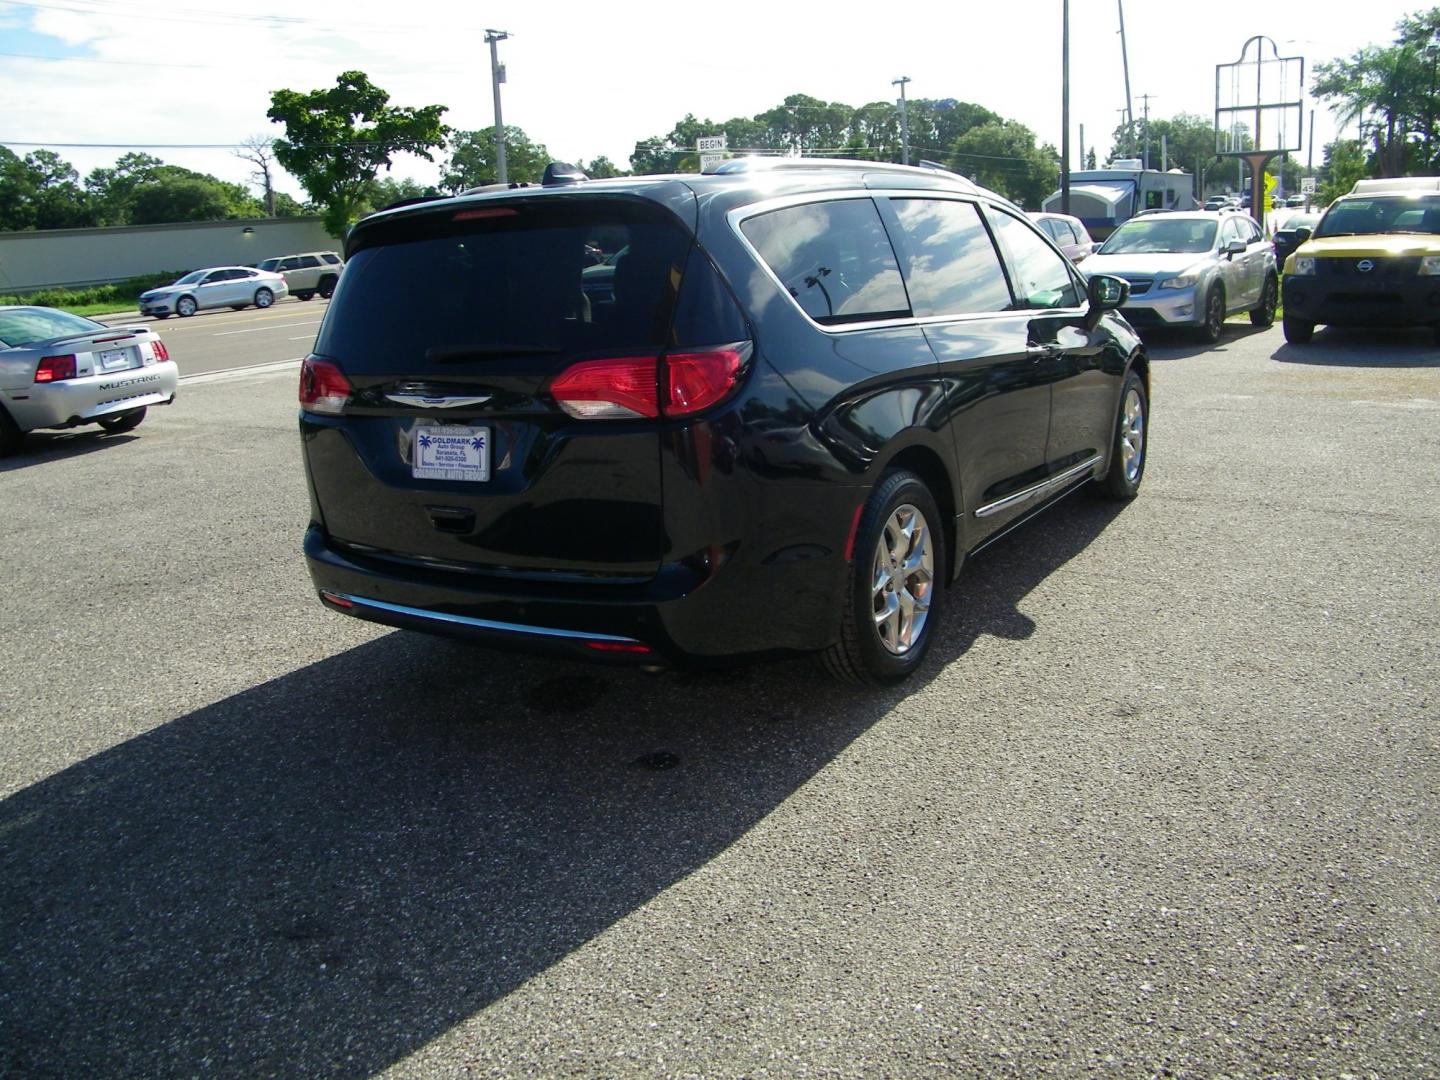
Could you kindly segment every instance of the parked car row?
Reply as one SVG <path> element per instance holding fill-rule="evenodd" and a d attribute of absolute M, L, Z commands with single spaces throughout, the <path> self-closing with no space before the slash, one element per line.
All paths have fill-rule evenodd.
<path fill-rule="evenodd" d="M 264 260 L 257 267 L 237 266 L 214 267 L 192 271 L 171 284 L 146 291 L 137 299 L 140 312 L 162 320 L 170 316 L 189 317 L 202 310 L 228 307 L 238 311 L 252 305 L 263 309 L 291 294 L 304 301 L 319 295 L 327 299 L 332 295 L 344 266 L 343 261 L 336 252 L 314 252 Z"/>

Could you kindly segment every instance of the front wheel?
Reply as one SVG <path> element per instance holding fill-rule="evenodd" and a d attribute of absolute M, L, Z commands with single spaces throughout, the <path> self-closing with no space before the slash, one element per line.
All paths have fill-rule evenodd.
<path fill-rule="evenodd" d="M 325 276 L 319 283 L 318 289 L 321 297 L 326 300 L 330 299 L 333 294 L 337 279 L 333 276 Z"/>
<path fill-rule="evenodd" d="M 887 472 L 867 499 L 857 526 L 838 640 L 820 656 L 831 675 L 848 682 L 877 686 L 899 683 L 919 666 L 933 638 L 941 609 L 945 563 L 943 522 L 931 492 L 917 475 L 904 469 Z"/>
<path fill-rule="evenodd" d="M 264 309 L 270 307 L 274 301 L 274 297 L 273 293 L 270 289 L 261 287 L 257 290 L 254 296 L 254 303 L 257 308 Z"/>
<path fill-rule="evenodd" d="M 1306 344 L 1310 342 L 1313 336 L 1315 324 L 1287 316 L 1283 320 L 1283 331 L 1286 341 L 1292 344 Z"/>
<path fill-rule="evenodd" d="M 127 432 L 137 427 L 144 419 L 147 413 L 147 407 L 142 407 L 125 413 L 99 418 L 97 422 L 107 433 L 114 434 Z"/>
<path fill-rule="evenodd" d="M 1222 289 L 1217 287 L 1211 289 L 1206 295 L 1204 320 L 1200 330 L 1200 339 L 1209 344 L 1215 344 L 1220 340 L 1225 317 L 1225 297 Z"/>
<path fill-rule="evenodd" d="M 179 299 L 176 304 L 176 312 L 180 317 L 185 318 L 193 316 L 199 307 L 193 298 L 187 296 Z"/>
<path fill-rule="evenodd" d="M 1148 424 L 1148 398 L 1142 378 L 1133 369 L 1127 375 L 1123 388 L 1112 445 L 1109 469 L 1099 483 L 1101 490 L 1112 499 L 1131 500 L 1137 495 L 1144 473 L 1147 454 Z"/>
<path fill-rule="evenodd" d="M 1273 325 L 1278 307 L 1278 287 L 1274 276 L 1267 275 L 1266 281 L 1260 302 L 1249 314 L 1251 325 L 1258 327 L 1268 327 Z"/>
<path fill-rule="evenodd" d="M 4 408 L 0 408 L 0 457 L 8 456 L 16 451 L 23 441 L 24 434 L 10 416 Z"/>

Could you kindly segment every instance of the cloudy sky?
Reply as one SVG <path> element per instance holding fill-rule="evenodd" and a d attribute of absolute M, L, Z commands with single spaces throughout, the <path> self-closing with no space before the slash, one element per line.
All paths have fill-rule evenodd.
<path fill-rule="evenodd" d="M 360 68 L 399 105 L 446 104 L 445 122 L 464 130 L 493 124 L 487 26 L 511 33 L 500 49 L 508 70 L 503 116 L 563 160 L 607 155 L 624 168 L 636 140 L 665 132 L 686 113 L 716 120 L 761 112 L 797 92 L 853 105 L 894 98 L 893 78 L 910 76 L 909 96 L 973 101 L 1031 127 L 1042 140 L 1060 144 L 1061 0 L 880 4 L 833 0 L 826 5 L 738 0 L 706 5 L 632 0 L 495 4 L 433 0 L 410 4 L 371 0 L 252 1 L 224 5 L 196 0 L 47 0 L 37 3 L 0 0 L 0 141 L 21 155 L 40 145 L 54 149 L 84 173 L 134 149 L 229 180 L 245 181 L 249 168 L 225 148 L 253 135 L 281 133 L 264 118 L 272 89 L 318 89 L 344 70 Z M 1214 112 L 1215 64 L 1236 60 L 1247 37 L 1263 33 L 1310 64 L 1393 39 L 1396 21 L 1429 5 L 1393 0 L 1309 0 L 1299 5 L 1244 0 L 1128 0 L 1125 5 L 1131 84 L 1137 116 L 1148 93 L 1152 116 Z M 1083 123 L 1088 145 L 1107 151 L 1125 99 L 1116 0 L 1071 0 L 1073 146 Z M 428 182 L 438 177 L 438 165 L 403 157 L 394 173 Z M 1316 144 L 1332 139 L 1335 127 L 1323 108 L 1316 116 Z M 286 176 L 279 186 L 300 197 L 300 186 Z"/>

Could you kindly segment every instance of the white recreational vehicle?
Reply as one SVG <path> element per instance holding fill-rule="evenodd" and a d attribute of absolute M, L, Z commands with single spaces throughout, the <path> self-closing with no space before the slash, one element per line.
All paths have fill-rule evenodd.
<path fill-rule="evenodd" d="M 1102 240 L 1125 220 L 1145 210 L 1187 210 L 1200 208 L 1194 196 L 1193 176 L 1177 169 L 1166 172 L 1143 169 L 1140 159 L 1123 159 L 1112 162 L 1106 169 L 1074 171 L 1070 175 L 1070 214 L 1082 221 L 1094 239 Z M 1058 190 L 1044 200 L 1042 208 L 1048 212 L 1061 212 L 1061 194 Z"/>

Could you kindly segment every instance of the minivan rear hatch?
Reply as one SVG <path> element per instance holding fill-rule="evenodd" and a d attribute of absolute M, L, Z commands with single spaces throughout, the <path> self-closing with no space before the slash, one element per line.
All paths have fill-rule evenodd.
<path fill-rule="evenodd" d="M 664 551 L 659 420 L 644 415 L 579 418 L 558 406 L 551 389 L 557 377 L 578 364 L 659 354 L 673 343 L 674 314 L 692 255 L 699 274 L 714 274 L 681 221 L 656 202 L 630 194 L 543 194 L 445 203 L 360 224 L 352 236 L 345 270 L 301 379 L 303 444 L 314 505 L 331 540 L 357 553 L 437 569 L 508 575 L 635 581 L 655 575 Z"/>

